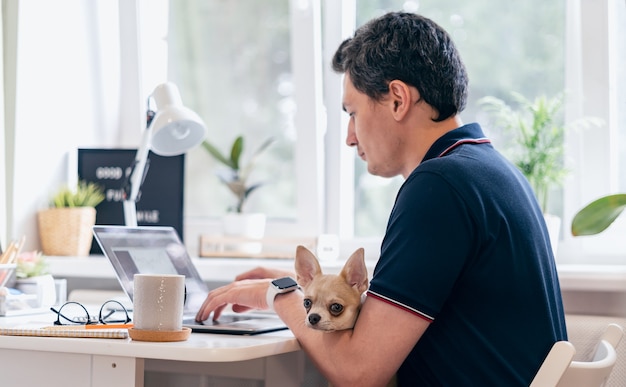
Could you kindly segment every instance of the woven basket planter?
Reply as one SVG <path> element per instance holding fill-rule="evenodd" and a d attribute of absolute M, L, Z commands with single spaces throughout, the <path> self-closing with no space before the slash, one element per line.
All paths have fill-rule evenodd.
<path fill-rule="evenodd" d="M 95 223 L 96 215 L 96 210 L 92 207 L 69 207 L 67 208 L 52 208 L 44 210 L 38 212 L 38 222 L 40 239 L 42 247 L 43 254 L 54 256 L 88 256 L 90 250 L 93 238 L 92 229 Z"/>

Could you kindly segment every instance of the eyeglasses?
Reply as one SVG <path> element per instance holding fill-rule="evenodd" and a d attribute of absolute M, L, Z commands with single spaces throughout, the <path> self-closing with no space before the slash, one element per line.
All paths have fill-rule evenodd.
<path fill-rule="evenodd" d="M 102 323 L 100 324 L 128 323 L 132 321 L 127 310 L 119 301 L 113 300 L 107 300 L 100 308 L 98 316 L 90 315 L 86 307 L 78 302 L 70 301 L 62 305 L 58 310 L 53 307 L 49 308 L 58 315 L 54 325 L 65 325 L 76 324 L 85 325 Z M 123 313 L 124 318 L 119 314 Z"/>

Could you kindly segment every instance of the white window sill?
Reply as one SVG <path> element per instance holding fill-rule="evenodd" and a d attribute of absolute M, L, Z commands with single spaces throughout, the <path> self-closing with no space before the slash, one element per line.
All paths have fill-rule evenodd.
<path fill-rule="evenodd" d="M 565 291 L 593 291 L 626 292 L 626 265 L 559 264 L 557 269 L 559 274 L 561 288 Z M 224 282 L 230 282 L 240 273 L 258 266 L 265 266 L 289 270 L 293 270 L 293 261 L 289 259 L 258 259 L 236 258 L 192 258 L 201 276 L 205 281 Z M 75 277 L 80 278 L 115 278 L 115 273 L 109 261 L 102 256 L 91 256 L 89 257 L 50 257 L 49 264 L 51 274 L 57 278 Z M 321 262 L 324 273 L 339 273 L 343 265 L 339 260 L 330 262 Z M 370 276 L 373 271 L 375 263 L 371 261 L 367 263 Z"/>
<path fill-rule="evenodd" d="M 557 269 L 559 275 L 561 290 L 587 291 L 626 292 L 626 265 L 601 265 L 579 264 L 558 264 Z"/>

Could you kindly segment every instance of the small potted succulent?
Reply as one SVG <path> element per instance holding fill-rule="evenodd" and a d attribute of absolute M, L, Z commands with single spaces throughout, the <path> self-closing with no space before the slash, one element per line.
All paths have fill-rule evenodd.
<path fill-rule="evenodd" d="M 96 215 L 95 207 L 105 199 L 103 188 L 96 184 L 83 181 L 79 181 L 75 187 L 62 187 L 52 198 L 48 208 L 38 212 L 38 225 L 43 254 L 55 256 L 87 256 L 91 247 L 92 239 L 92 228 L 95 223 Z"/>
<path fill-rule="evenodd" d="M 15 288 L 23 293 L 34 295 L 33 298 L 26 301 L 31 307 L 40 308 L 48 308 L 54 304 L 56 300 L 56 290 L 54 278 L 49 271 L 48 263 L 42 253 L 38 251 L 22 252 L 17 259 Z"/>
<path fill-rule="evenodd" d="M 223 233 L 227 236 L 248 239 L 262 239 L 265 231 L 266 215 L 262 213 L 249 213 L 245 211 L 245 206 L 250 195 L 265 184 L 261 182 L 250 183 L 249 178 L 256 164 L 257 158 L 275 141 L 275 137 L 270 137 L 262 143 L 244 164 L 242 158 L 244 147 L 244 138 L 240 135 L 235 138 L 228 155 L 224 154 L 208 141 L 203 141 L 202 146 L 209 154 L 225 167 L 216 171 L 218 177 L 234 195 L 234 204 L 229 208 L 227 213 L 222 220 Z M 237 244 L 237 249 L 250 253 L 259 253 L 261 248 L 259 243 Z"/>
<path fill-rule="evenodd" d="M 45 275 L 49 275 L 49 266 L 47 261 L 41 252 L 37 251 L 30 251 L 28 252 L 24 252 L 19 255 L 17 259 L 17 265 L 15 273 L 18 280 Z"/>

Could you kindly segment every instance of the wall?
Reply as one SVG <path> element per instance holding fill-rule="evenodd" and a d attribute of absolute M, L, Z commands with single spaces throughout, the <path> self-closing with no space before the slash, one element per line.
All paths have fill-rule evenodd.
<path fill-rule="evenodd" d="M 14 15 L 17 27 L 9 40 L 16 48 L 14 53 L 5 50 L 5 61 L 16 64 L 12 74 L 7 68 L 9 82 L 15 81 L 15 90 L 7 86 L 6 105 L 8 110 L 6 132 L 7 148 L 13 152 L 8 159 L 6 167 L 14 176 L 7 179 L 7 204 L 9 211 L 6 222 L 6 239 L 14 239 L 27 236 L 25 250 L 39 249 L 36 212 L 47 206 L 52 194 L 75 177 L 76 167 L 74 159 L 77 147 L 123 146 L 139 143 L 142 111 L 136 110 L 137 124 L 127 143 L 121 133 L 130 133 L 116 112 L 130 105 L 121 101 L 120 49 L 118 3 L 104 0 L 96 1 L 66 0 L 59 2 L 40 0 L 21 1 Z"/>

